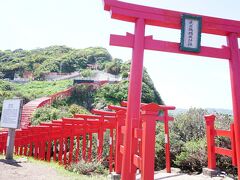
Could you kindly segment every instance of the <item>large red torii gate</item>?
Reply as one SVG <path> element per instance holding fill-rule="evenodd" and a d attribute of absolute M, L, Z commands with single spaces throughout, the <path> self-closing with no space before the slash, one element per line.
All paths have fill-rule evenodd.
<path fill-rule="evenodd" d="M 238 44 L 238 38 L 240 35 L 240 21 L 228 20 L 206 16 L 202 16 L 202 32 L 204 33 L 218 35 L 227 37 L 227 46 L 222 46 L 222 48 L 218 48 L 203 46 L 201 47 L 201 51 L 197 53 L 191 52 L 181 51 L 179 47 L 179 43 L 156 40 L 151 36 L 145 36 L 145 26 L 150 25 L 176 29 L 181 29 L 181 16 L 186 13 L 161 9 L 149 7 L 127 3 L 115 0 L 104 0 L 104 9 L 111 12 L 111 18 L 134 23 L 135 23 L 135 30 L 134 35 L 127 33 L 126 36 L 115 35 L 111 35 L 109 44 L 117 46 L 128 47 L 133 49 L 132 58 L 130 77 L 130 81 L 128 98 L 128 102 L 126 122 L 126 130 L 124 140 L 123 168 L 121 176 L 123 180 L 135 180 L 136 168 L 133 164 L 133 156 L 136 151 L 137 142 L 133 137 L 134 128 L 138 127 L 140 119 L 139 120 L 141 97 L 142 83 L 143 63 L 144 49 L 184 54 L 217 58 L 230 60 L 229 61 L 233 108 L 234 123 L 236 144 L 237 156 L 238 175 L 240 176 L 240 97 L 240 58 Z"/>

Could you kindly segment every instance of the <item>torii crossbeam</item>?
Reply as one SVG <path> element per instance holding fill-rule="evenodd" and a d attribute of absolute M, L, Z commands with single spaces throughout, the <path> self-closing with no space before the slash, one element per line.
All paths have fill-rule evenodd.
<path fill-rule="evenodd" d="M 111 35 L 110 40 L 110 44 L 115 46 L 128 47 L 133 49 L 128 96 L 128 102 L 126 122 L 126 130 L 124 140 L 124 150 L 121 176 L 123 180 L 135 180 L 136 168 L 133 164 L 133 155 L 136 150 L 137 141 L 133 137 L 133 130 L 139 126 L 139 115 L 141 99 L 142 84 L 143 62 L 144 49 L 192 55 L 209 57 L 214 58 L 226 59 L 229 60 L 233 108 L 236 145 L 237 151 L 237 156 L 238 176 L 240 176 L 240 97 L 240 58 L 238 44 L 238 37 L 240 37 L 240 21 L 228 20 L 206 16 L 202 16 L 202 32 L 204 33 L 218 35 L 227 37 L 228 46 L 222 46 L 222 48 L 216 48 L 204 46 L 201 47 L 201 51 L 197 53 L 182 51 L 179 48 L 180 44 L 176 42 L 170 42 L 158 40 L 154 40 L 152 36 L 145 36 L 145 26 L 150 25 L 176 29 L 181 29 L 181 16 L 186 13 L 161 9 L 149 7 L 127 3 L 115 0 L 103 0 L 105 10 L 110 11 L 112 19 L 115 19 L 135 23 L 135 30 L 134 35 L 127 33 L 126 36 L 115 35 Z M 151 175 L 150 178 L 153 179 L 153 175 Z M 152 168 L 152 165 L 147 165 Z"/>

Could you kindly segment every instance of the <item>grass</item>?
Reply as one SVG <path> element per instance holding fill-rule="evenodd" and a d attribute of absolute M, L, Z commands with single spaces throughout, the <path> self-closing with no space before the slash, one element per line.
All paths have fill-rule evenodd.
<path fill-rule="evenodd" d="M 35 81 L 29 82 L 25 84 L 12 83 L 7 81 L 1 80 L 0 81 L 0 114 L 1 116 L 2 104 L 4 99 L 10 99 L 14 97 L 19 97 L 24 99 L 25 103 L 31 100 L 33 100 L 37 98 L 48 96 L 66 89 L 72 86 L 73 82 L 72 80 L 51 81 Z"/>
<path fill-rule="evenodd" d="M 66 89 L 71 86 L 72 86 L 72 80 L 51 81 L 32 81 L 25 84 L 21 84 L 8 82 L 6 81 L 0 80 L 0 95 L 5 96 L 18 96 L 18 95 L 26 97 L 31 100 L 39 97 L 48 96 Z"/>
<path fill-rule="evenodd" d="M 23 95 L 28 96 L 32 99 L 45 96 L 51 95 L 55 93 L 59 92 L 66 89 L 72 85 L 72 80 L 64 80 L 62 81 L 34 81 L 21 85 L 18 84 L 15 86 L 17 91 L 21 92 Z"/>
<path fill-rule="evenodd" d="M 60 166 L 58 163 L 54 162 L 48 162 L 37 160 L 31 157 L 19 156 L 14 156 L 14 159 L 17 160 L 20 158 L 27 158 L 27 161 L 33 163 L 46 166 L 50 168 L 52 168 L 56 170 L 58 174 L 62 176 L 67 178 L 71 178 L 73 180 L 106 180 L 107 178 L 107 176 L 105 175 L 96 175 L 90 176 L 77 174 L 73 172 L 71 172 L 65 169 L 64 166 Z M 5 159 L 5 156 L 1 155 L 0 154 L 0 159 Z"/>

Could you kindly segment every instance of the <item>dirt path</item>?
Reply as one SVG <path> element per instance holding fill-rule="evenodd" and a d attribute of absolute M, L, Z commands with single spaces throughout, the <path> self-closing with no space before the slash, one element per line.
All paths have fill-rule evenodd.
<path fill-rule="evenodd" d="M 60 168 L 64 170 L 58 170 L 58 168 L 45 162 L 37 161 L 30 161 L 26 159 L 28 158 L 21 158 L 14 161 L 6 161 L 4 158 L 0 159 L 0 180 L 97 180 L 104 180 L 108 178 L 102 176 L 100 177 L 92 177 L 84 176 L 73 173 L 66 173 L 66 169 Z"/>
<path fill-rule="evenodd" d="M 29 180 L 38 180 L 53 179 L 62 180 L 67 178 L 65 177 L 60 176 L 56 169 L 52 169 L 54 168 L 49 168 L 49 166 L 42 164 L 29 162 L 27 159 L 19 159 L 15 161 L 7 161 L 4 159 L 0 159 L 0 179 L 3 180 Z"/>
<path fill-rule="evenodd" d="M 0 159 L 0 180 L 105 180 L 109 178 L 105 177 L 90 177 L 78 175 L 77 174 L 73 175 L 65 174 L 61 172 L 58 169 L 47 163 L 32 161 L 27 160 L 27 158 L 22 158 L 18 159 L 15 161 L 6 161 L 4 158 Z M 171 174 L 165 173 L 165 171 L 156 172 L 155 176 L 155 180 L 190 180 L 229 180 L 232 178 L 225 177 L 221 177 L 209 178 L 205 176 L 201 175 L 191 175 L 183 174 L 179 172 L 174 167 Z M 139 180 L 141 175 L 137 175 L 137 180 Z"/>

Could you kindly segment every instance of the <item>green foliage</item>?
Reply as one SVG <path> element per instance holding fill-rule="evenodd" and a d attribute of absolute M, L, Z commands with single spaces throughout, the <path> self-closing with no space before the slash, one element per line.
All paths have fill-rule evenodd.
<path fill-rule="evenodd" d="M 97 108 L 103 107 L 108 104 L 113 104 L 118 105 L 121 101 L 126 100 L 127 100 L 128 94 L 128 90 L 129 82 L 127 81 L 121 81 L 121 82 L 114 84 L 107 84 L 97 90 L 95 97 L 94 106 L 99 107 Z M 163 103 L 159 95 L 156 95 L 154 92 L 154 87 L 150 86 L 144 82 L 143 81 L 142 94 L 142 102 L 146 103 L 153 102 L 160 104 L 164 104 Z"/>
<path fill-rule="evenodd" d="M 36 79 L 42 79 L 44 73 L 53 72 L 65 72 L 67 73 L 77 71 L 87 68 L 87 64 L 92 64 L 105 62 L 113 60 L 108 51 L 104 48 L 98 47 L 92 47 L 84 49 L 74 49 L 64 46 L 50 46 L 50 47 L 31 50 L 25 50 L 19 49 L 12 51 L 8 50 L 4 51 L 0 51 L 0 76 L 7 78 L 13 78 L 15 73 L 16 73 L 22 76 L 25 70 L 33 72 Z"/>
<path fill-rule="evenodd" d="M 216 116 L 215 127 L 220 129 L 227 130 L 228 130 L 231 124 L 232 122 L 233 124 L 233 116 L 228 114 L 216 113 Z"/>
<path fill-rule="evenodd" d="M 83 77 L 91 77 L 93 73 L 92 70 L 88 69 L 83 69 L 85 70 L 81 70 L 80 72 Z"/>
<path fill-rule="evenodd" d="M 123 72 L 122 74 L 122 78 L 126 78 L 124 79 L 128 78 L 129 75 L 128 72 Z"/>
<path fill-rule="evenodd" d="M 41 121 L 42 122 L 48 122 L 52 120 L 56 120 L 61 118 L 64 117 L 68 117 L 72 115 L 69 113 L 64 109 L 62 109 L 51 107 L 46 106 L 46 107 L 39 108 L 33 113 L 33 117 L 31 119 L 31 125 L 39 125 Z"/>
<path fill-rule="evenodd" d="M 151 95 L 154 97 L 154 101 L 152 98 L 152 101 L 146 100 L 146 102 L 155 102 L 159 104 L 164 104 L 163 100 L 161 98 L 159 93 L 154 86 L 154 84 L 152 80 L 147 72 L 146 68 L 144 68 L 143 77 L 143 82 L 153 91 L 150 93 L 154 93 Z"/>
<path fill-rule="evenodd" d="M 162 122 L 157 122 L 156 127 L 156 135 L 155 152 L 155 169 L 157 170 L 164 169 L 165 167 L 165 155 L 164 157 L 165 151 L 165 145 L 164 130 L 163 132 L 164 127 Z M 170 139 L 171 144 L 173 143 L 171 138 L 171 141 Z"/>
<path fill-rule="evenodd" d="M 185 170 L 189 169 L 189 171 L 193 171 L 195 170 L 200 171 L 205 162 L 204 157 L 198 161 L 194 161 L 191 156 L 194 156 L 195 153 L 196 157 L 197 157 L 202 153 L 207 151 L 202 146 L 203 150 L 196 151 L 195 152 L 194 147 L 199 148 L 195 145 L 199 145 L 203 146 L 202 141 L 204 142 L 206 130 L 205 129 L 205 125 L 204 114 L 208 114 L 206 110 L 199 108 L 200 109 L 194 108 L 190 108 L 187 112 L 176 115 L 174 120 L 170 125 L 170 129 L 171 153 L 172 159 L 174 164 Z M 184 166 L 190 162 L 192 159 L 193 163 L 188 166 L 188 168 L 184 169 Z M 197 168 L 198 164 L 200 166 L 198 170 Z"/>
<path fill-rule="evenodd" d="M 191 172 L 195 171 L 200 172 L 202 171 L 202 168 L 207 166 L 207 160 L 206 137 L 206 133 L 204 115 L 209 114 L 207 110 L 195 108 L 191 108 L 186 112 L 175 115 L 174 121 L 169 124 L 170 133 L 171 155 L 171 165 L 174 167 L 178 167 L 182 169 L 180 170 Z M 156 170 L 165 168 L 165 157 L 162 155 L 165 154 L 164 141 L 164 132 L 163 123 L 159 122 L 158 121 L 156 131 L 156 143 L 155 166 Z M 236 169 L 231 164 L 231 160 L 229 157 L 217 155 L 217 167 L 226 172 L 232 174 L 236 174 Z M 230 115 L 216 113 L 216 118 L 215 127 L 221 129 L 229 129 L 232 121 L 232 116 Z M 229 138 L 219 137 L 216 140 L 216 146 L 230 149 L 231 147 Z"/>
<path fill-rule="evenodd" d="M 104 48 L 98 47 L 92 47 L 84 49 L 74 49 L 64 46 L 50 46 L 50 47 L 31 50 L 30 51 L 19 49 L 12 51 L 8 50 L 4 51 L 0 51 L 0 71 L 6 78 L 8 74 L 13 75 L 17 72 L 20 76 L 26 70 L 33 72 L 36 79 L 41 79 L 44 77 L 44 73 L 53 72 L 67 72 L 80 71 L 83 77 L 89 77 L 94 72 L 86 67 L 90 64 L 95 64 L 100 69 L 116 75 L 122 75 L 123 79 L 127 77 L 130 70 L 130 62 L 124 62 L 120 59 L 116 58 L 112 60 L 112 58 L 108 51 Z M 128 84 L 127 80 L 116 84 L 110 84 L 96 90 L 96 88 L 80 89 L 77 88 L 70 101 L 85 107 L 90 110 L 93 106 L 102 108 L 108 104 L 117 104 L 123 100 L 127 100 Z M 24 98 L 26 102 L 35 98 L 51 95 L 61 88 L 57 87 L 60 83 L 44 82 L 32 82 L 18 88 L 14 95 L 19 96 Z M 142 102 L 155 102 L 159 104 L 163 104 L 162 100 L 146 70 L 144 68 L 143 83 Z M 66 84 L 62 83 L 64 87 L 68 86 L 72 83 L 69 80 Z M 9 96 L 5 90 L 4 97 Z M 6 85 L 5 89 L 8 88 L 12 89 Z"/>
<path fill-rule="evenodd" d="M 194 140 L 201 139 L 205 137 L 205 124 L 204 115 L 207 114 L 207 111 L 203 109 L 191 108 L 185 113 L 182 113 L 176 116 L 174 121 L 171 126 L 172 131 L 174 131 L 176 135 L 179 139 L 179 141 L 187 142 L 188 141 Z"/>
<path fill-rule="evenodd" d="M 97 161 L 90 162 L 86 162 L 82 160 L 77 163 L 74 163 L 66 167 L 66 169 L 72 172 L 74 172 L 80 174 L 86 175 L 101 174 L 107 174 L 107 172 L 103 165 L 102 166 L 101 162 Z"/>
<path fill-rule="evenodd" d="M 176 156 L 176 159 L 175 164 L 179 166 L 182 170 L 193 171 L 199 171 L 199 173 L 202 169 L 202 167 L 206 167 L 207 165 L 207 156 L 206 145 L 206 141 L 205 139 L 201 139 L 199 140 L 194 140 L 186 142 L 183 147 L 181 153 Z"/>
<path fill-rule="evenodd" d="M 65 104 L 66 100 L 58 100 L 56 103 L 55 101 L 53 106 L 49 106 L 38 108 L 34 113 L 32 118 L 31 119 L 31 124 L 34 125 L 39 125 L 41 121 L 42 122 L 48 122 L 52 120 L 60 119 L 63 117 L 71 117 L 75 114 L 89 114 L 89 110 L 88 112 L 85 108 L 75 104 L 69 104 L 71 105 Z"/>
<path fill-rule="evenodd" d="M 105 65 L 105 68 L 107 72 L 112 74 L 117 75 L 120 73 L 122 64 L 122 60 L 120 59 L 115 59 L 117 58 L 113 59 L 114 60 L 110 62 Z"/>
<path fill-rule="evenodd" d="M 31 100 L 42 97 L 51 95 L 60 91 L 64 90 L 72 85 L 72 81 L 71 80 L 57 81 L 52 82 L 46 81 L 34 81 L 24 84 L 20 84 L 8 82 L 9 81 L 0 80 L 0 115 L 1 113 L 3 100 L 11 98 L 16 97 L 22 98 L 24 100 L 24 104 Z"/>
<path fill-rule="evenodd" d="M 130 71 L 130 68 L 131 62 L 129 61 L 122 63 L 120 73 L 122 74 L 127 73 L 127 75 Z"/>
<path fill-rule="evenodd" d="M 98 86 L 92 85 L 76 85 L 76 87 L 74 91 L 72 92 L 72 96 L 70 97 L 69 102 L 70 104 L 74 104 L 74 103 L 82 106 L 89 110 L 91 110 L 93 107 L 94 99 L 94 95 L 96 91 L 97 87 Z"/>
<path fill-rule="evenodd" d="M 88 110 L 81 106 L 74 104 L 73 104 L 69 106 L 69 111 L 72 115 L 77 114 L 90 114 Z"/>
<path fill-rule="evenodd" d="M 31 100 L 37 98 L 45 96 L 48 96 L 56 93 L 66 89 L 72 85 L 72 80 L 65 80 L 61 81 L 34 81 L 27 83 L 23 85 L 19 85 L 19 91 Z"/>
<path fill-rule="evenodd" d="M 128 83 L 127 81 L 123 81 L 116 84 L 107 84 L 102 87 L 98 89 L 97 89 L 95 97 L 95 105 L 100 102 L 106 104 L 119 104 L 121 101 L 126 100 L 127 100 L 128 90 Z"/>

